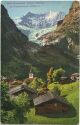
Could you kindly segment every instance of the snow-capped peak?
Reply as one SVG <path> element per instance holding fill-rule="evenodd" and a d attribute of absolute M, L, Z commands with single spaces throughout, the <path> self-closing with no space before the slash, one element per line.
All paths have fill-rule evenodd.
<path fill-rule="evenodd" d="M 15 20 L 16 24 L 19 25 L 25 26 L 31 28 L 38 28 L 36 29 L 41 28 L 48 28 L 52 26 L 57 24 L 58 21 L 63 19 L 65 15 L 63 12 L 54 12 L 50 10 L 50 12 L 41 14 L 37 14 L 30 12 L 29 12 L 25 15 L 22 17 Z"/>
<path fill-rule="evenodd" d="M 17 17 L 14 19 L 13 20 L 17 25 L 22 21 L 20 17 Z"/>

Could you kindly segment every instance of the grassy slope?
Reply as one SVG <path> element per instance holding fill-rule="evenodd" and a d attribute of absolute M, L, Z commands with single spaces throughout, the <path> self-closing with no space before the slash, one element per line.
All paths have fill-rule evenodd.
<path fill-rule="evenodd" d="M 50 118 L 42 116 L 36 115 L 35 114 L 35 109 L 31 109 L 31 111 L 26 115 L 28 120 L 27 123 L 31 123 L 42 124 L 46 124 L 44 123 L 49 124 L 63 124 L 72 125 L 76 125 L 78 122 L 78 105 L 79 101 L 77 100 L 79 100 L 78 93 L 79 93 L 78 88 L 78 82 L 74 82 L 76 83 L 62 85 L 61 84 L 60 89 L 62 89 L 62 95 L 68 95 L 66 97 L 69 102 L 70 103 L 71 103 L 76 110 L 77 113 L 76 116 L 69 118 L 71 117 L 67 118 L 62 118 L 64 117 L 60 118 Z"/>

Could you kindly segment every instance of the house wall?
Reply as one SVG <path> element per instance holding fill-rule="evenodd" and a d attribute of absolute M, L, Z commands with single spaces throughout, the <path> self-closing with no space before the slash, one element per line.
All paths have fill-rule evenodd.
<path fill-rule="evenodd" d="M 50 104 L 46 103 L 48 104 L 45 103 L 45 104 L 38 106 L 35 107 L 35 112 L 36 114 L 40 114 L 51 113 L 51 114 L 55 112 L 64 112 L 68 110 L 68 107 L 66 105 L 59 103 L 54 103 Z"/>
<path fill-rule="evenodd" d="M 29 73 L 29 78 L 33 78 L 33 73 Z"/>

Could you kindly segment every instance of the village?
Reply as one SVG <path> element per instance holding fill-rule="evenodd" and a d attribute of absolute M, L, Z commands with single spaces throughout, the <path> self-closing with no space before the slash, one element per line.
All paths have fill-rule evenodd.
<path fill-rule="evenodd" d="M 35 114 L 41 115 L 44 114 L 42 115 L 47 114 L 45 115 L 50 114 L 48 115 L 58 113 L 58 114 L 60 113 L 64 113 L 68 111 L 69 111 L 70 105 L 67 100 L 64 100 L 66 99 L 62 96 L 60 96 L 60 92 L 59 90 L 55 88 L 53 92 L 48 89 L 48 84 L 49 80 L 46 81 L 46 85 L 42 86 L 44 87 L 40 86 L 42 87 L 42 91 L 39 91 L 39 92 L 35 89 L 29 86 L 30 82 L 32 82 L 36 77 L 35 78 L 33 71 L 32 73 L 32 68 L 30 68 L 29 76 L 25 79 L 21 81 L 22 80 L 16 80 L 10 81 L 5 77 L 4 76 L 0 79 L 3 81 L 7 82 L 9 85 L 9 94 L 11 98 L 14 97 L 14 98 L 20 94 L 24 92 L 27 93 L 30 99 L 31 101 L 32 99 L 35 109 Z M 66 83 L 68 84 L 76 81 L 79 81 L 79 73 L 74 73 L 69 76 L 65 76 L 63 74 L 60 78 L 59 82 L 63 85 Z"/>

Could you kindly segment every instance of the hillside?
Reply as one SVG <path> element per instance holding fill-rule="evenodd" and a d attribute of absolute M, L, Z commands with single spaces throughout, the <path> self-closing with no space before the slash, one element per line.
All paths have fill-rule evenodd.
<path fill-rule="evenodd" d="M 30 68 L 29 64 L 27 63 L 31 62 L 30 56 L 29 55 L 29 51 L 32 50 L 33 52 L 34 47 L 36 50 L 37 45 L 29 41 L 27 37 L 23 34 L 22 34 L 20 30 L 18 30 L 15 24 L 9 16 L 7 11 L 3 5 L 1 5 L 1 18 L 2 16 L 1 21 L 1 61 L 2 75 L 12 77 L 12 78 L 19 77 L 24 77 L 25 73 L 28 73 Z"/>
<path fill-rule="evenodd" d="M 65 49 L 63 48 L 65 43 L 67 42 L 67 48 L 71 50 L 72 53 L 76 55 L 77 54 L 79 53 L 79 23 L 80 19 L 79 18 L 80 9 L 79 2 L 77 1 L 75 1 L 73 2 L 68 14 L 67 14 L 61 24 L 57 26 L 57 29 L 53 32 L 48 33 L 44 35 L 40 38 L 38 39 L 43 39 L 47 37 L 49 44 L 50 42 L 55 43 L 57 39 L 57 43 L 59 47 L 61 43 L 62 45 L 63 43 L 62 49 Z"/>
<path fill-rule="evenodd" d="M 61 117 L 61 115 L 59 118 L 55 117 L 48 117 L 39 115 L 35 115 L 35 110 L 36 109 L 32 108 L 29 113 L 26 114 L 27 122 L 27 123 L 32 124 L 30 123 L 39 124 L 57 124 L 72 125 L 77 125 L 79 121 L 78 120 L 79 118 L 78 113 L 79 115 L 78 111 L 79 113 L 78 107 L 79 109 L 78 105 L 79 107 L 79 98 L 78 94 L 79 96 L 78 82 L 74 82 L 76 83 L 67 84 L 59 86 L 61 85 L 54 85 L 59 87 L 61 88 L 61 92 L 64 96 L 66 92 L 66 97 L 70 104 L 72 104 L 74 108 L 71 108 L 71 112 L 70 110 L 69 114 L 65 114 L 65 115 Z"/>
<path fill-rule="evenodd" d="M 31 58 L 36 61 L 39 67 L 40 68 L 41 68 L 42 75 L 44 72 L 44 74 L 48 72 L 46 71 L 50 70 L 48 69 L 53 66 L 55 68 L 60 68 L 60 67 L 64 68 L 67 74 L 71 74 L 73 72 L 78 72 L 78 60 L 75 58 L 76 57 L 71 54 L 67 52 L 65 51 L 67 50 L 64 51 L 60 48 L 56 46 L 52 45 L 48 45 L 50 46 L 44 46 L 40 48 L 38 52 L 33 55 L 31 55 Z M 42 68 L 43 66 L 43 70 Z"/>

